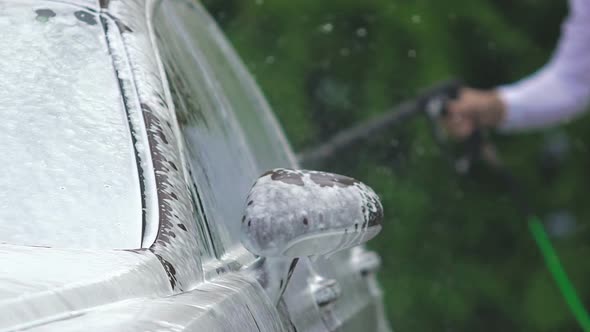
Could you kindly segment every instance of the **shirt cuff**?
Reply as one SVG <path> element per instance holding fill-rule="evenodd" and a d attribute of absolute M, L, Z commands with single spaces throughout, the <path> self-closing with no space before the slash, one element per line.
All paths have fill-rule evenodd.
<path fill-rule="evenodd" d="M 497 127 L 498 131 L 502 132 L 506 132 L 518 126 L 525 121 L 525 116 L 522 111 L 519 111 L 518 107 L 519 93 L 515 91 L 509 86 L 502 86 L 495 88 L 505 108 L 504 118 L 501 123 Z"/>

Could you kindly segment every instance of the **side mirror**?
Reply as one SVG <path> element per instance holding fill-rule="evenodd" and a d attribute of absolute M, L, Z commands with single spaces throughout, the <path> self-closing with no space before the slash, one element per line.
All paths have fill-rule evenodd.
<path fill-rule="evenodd" d="M 362 244 L 376 236 L 382 228 L 383 210 L 379 198 L 372 189 L 359 181 L 348 177 L 324 172 L 286 169 L 275 169 L 262 175 L 254 184 L 248 196 L 241 227 L 241 243 L 251 252 L 262 257 L 287 258 L 326 255 Z"/>

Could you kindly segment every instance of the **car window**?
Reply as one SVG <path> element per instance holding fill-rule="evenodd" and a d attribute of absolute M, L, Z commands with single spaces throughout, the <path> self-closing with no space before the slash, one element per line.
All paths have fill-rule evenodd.
<path fill-rule="evenodd" d="M 205 58 L 230 106 L 231 110 L 236 116 L 245 135 L 251 150 L 255 156 L 258 170 L 262 172 L 271 168 L 292 166 L 293 162 L 290 155 L 290 149 L 271 111 L 258 86 L 217 25 L 202 6 L 197 3 L 187 2 L 188 9 L 178 12 L 178 17 L 184 24 Z"/>
<path fill-rule="evenodd" d="M 0 92 L 0 197 L 0 242 L 22 245 L 87 248 L 140 248 L 142 233 L 142 208 L 140 183 L 131 134 L 120 89 L 99 17 L 78 7 L 47 1 L 20 1 L 0 4 L 0 77 L 2 81 Z"/>
<path fill-rule="evenodd" d="M 239 242 L 239 227 L 246 196 L 253 182 L 261 172 L 259 167 L 236 116 L 219 80 L 203 53 L 198 37 L 186 19 L 185 13 L 192 8 L 182 1 L 166 1 L 159 4 L 154 17 L 155 29 L 177 116 L 185 141 L 193 178 L 196 183 L 199 198 L 205 211 L 210 232 L 216 243 L 221 243 L 227 248 Z M 199 18 L 193 15 L 192 20 Z"/>

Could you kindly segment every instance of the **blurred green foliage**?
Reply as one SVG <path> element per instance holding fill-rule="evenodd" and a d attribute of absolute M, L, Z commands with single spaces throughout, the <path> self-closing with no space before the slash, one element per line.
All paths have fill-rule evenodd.
<path fill-rule="evenodd" d="M 415 0 L 322 0 L 205 0 L 205 4 L 227 34 L 265 92 L 296 151 L 315 145 L 341 129 L 381 112 L 405 99 L 414 97 L 419 90 L 445 78 L 460 77 L 474 86 L 485 88 L 516 80 L 538 69 L 549 57 L 558 37 L 560 24 L 567 11 L 566 1 L 538 0 Z M 397 127 L 388 134 L 351 149 L 326 164 L 326 169 L 355 176 L 371 185 L 381 195 L 388 220 L 381 235 L 370 245 L 382 255 L 383 265 L 380 277 L 385 293 L 388 313 L 396 331 L 574 331 L 578 329 L 546 269 L 517 207 L 496 179 L 483 167 L 468 177 L 458 177 L 448 164 L 433 141 L 424 120 L 417 120 Z M 568 211 L 574 220 L 573 231 L 553 237 L 553 241 L 565 266 L 586 305 L 590 308 L 590 265 L 585 264 L 590 250 L 587 224 L 590 216 L 587 182 L 590 159 L 586 148 L 590 138 L 590 121 L 587 117 L 565 126 L 527 134 L 494 137 L 506 162 L 525 183 L 534 208 L 543 218 L 557 211 Z M 561 162 L 547 163 L 540 153 L 555 136 L 566 140 L 569 146 Z"/>

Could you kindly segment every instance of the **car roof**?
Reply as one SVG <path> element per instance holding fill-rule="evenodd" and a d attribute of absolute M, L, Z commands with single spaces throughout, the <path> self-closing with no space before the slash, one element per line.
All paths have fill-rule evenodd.
<path fill-rule="evenodd" d="M 107 8 L 111 0 L 37 0 L 41 3 L 52 2 L 66 4 L 71 4 L 81 6 L 86 8 L 91 9 L 97 10 L 101 8 Z M 1 2 L 8 2 L 23 3 L 23 0 L 2 0 Z M 36 2 L 33 0 L 27 1 L 34 4 Z"/>
<path fill-rule="evenodd" d="M 1 75 L 6 85 L 0 92 L 2 122 L 0 120 L 0 164 L 4 165 L 0 178 L 5 187 L 0 192 L 0 241 L 14 244 L 85 248 L 137 248 L 141 246 L 142 224 L 141 184 L 128 117 L 117 74 L 113 66 L 113 55 L 106 42 L 104 29 L 98 24 L 97 15 L 62 2 L 50 1 L 14 1 L 3 7 L 0 13 L 0 26 L 7 37 L 0 39 Z"/>

